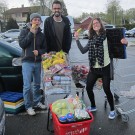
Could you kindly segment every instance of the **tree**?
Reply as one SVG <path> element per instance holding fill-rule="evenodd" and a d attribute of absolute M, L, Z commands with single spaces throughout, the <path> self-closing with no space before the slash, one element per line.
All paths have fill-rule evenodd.
<path fill-rule="evenodd" d="M 1 0 L 0 1 L 0 13 L 2 16 L 7 9 L 8 9 L 7 6 L 6 2 Z"/>
<path fill-rule="evenodd" d="M 28 13 L 27 16 L 26 23 L 30 22 L 30 13 Z"/>
<path fill-rule="evenodd" d="M 8 8 L 7 9 L 7 5 L 5 1 L 0 0 L 0 16 L 3 20 L 2 22 L 0 19 L 0 31 L 5 31 L 5 27 L 6 21 L 5 12 Z"/>
<path fill-rule="evenodd" d="M 7 23 L 6 28 L 6 30 L 13 29 L 18 29 L 19 27 L 17 24 L 16 20 L 15 20 L 12 18 L 10 18 Z"/>
<path fill-rule="evenodd" d="M 125 23 L 129 22 L 127 23 L 133 23 L 135 20 L 135 8 L 131 8 L 131 9 L 125 11 L 125 13 L 124 18 L 126 22 Z"/>
<path fill-rule="evenodd" d="M 56 0 L 28 0 L 31 5 L 40 5 L 41 6 L 41 10 L 45 10 L 44 9 L 45 6 L 49 8 L 50 9 L 52 9 L 52 3 Z M 67 11 L 66 6 L 63 0 L 58 0 L 61 1 L 63 9 L 63 15 L 66 15 L 64 16 L 68 15 Z"/>
<path fill-rule="evenodd" d="M 83 12 L 82 15 L 81 15 L 78 17 L 74 18 L 74 22 L 76 23 L 80 23 L 80 21 L 84 19 L 89 16 L 90 16 L 90 14 Z"/>
<path fill-rule="evenodd" d="M 107 9 L 106 14 L 107 12 L 106 17 L 107 21 L 112 24 L 120 24 L 121 23 L 122 13 L 121 15 L 122 9 L 119 3 L 120 3 L 119 0 L 110 0 L 107 5 Z"/>

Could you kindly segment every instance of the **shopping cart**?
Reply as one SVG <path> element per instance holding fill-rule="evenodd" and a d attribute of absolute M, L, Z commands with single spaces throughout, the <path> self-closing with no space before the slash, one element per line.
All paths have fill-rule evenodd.
<path fill-rule="evenodd" d="M 48 116 L 47 129 L 49 132 L 54 132 L 55 135 L 89 135 L 90 133 L 90 125 L 93 121 L 93 117 L 92 113 L 88 112 L 90 117 L 90 119 L 79 121 L 67 123 L 60 123 L 55 113 L 52 112 L 52 105 L 50 105 L 48 113 Z M 50 119 L 49 121 L 50 115 L 51 113 L 52 115 L 53 125 L 53 129 L 50 129 L 49 125 Z"/>
<path fill-rule="evenodd" d="M 49 103 L 47 102 L 49 101 L 48 98 L 49 95 L 57 95 L 64 94 L 66 98 L 71 92 L 71 84 L 72 78 L 71 74 L 67 74 L 69 75 L 54 73 L 56 74 L 48 74 L 44 73 L 44 85 L 43 83 L 44 88 L 45 104 L 48 106 Z M 69 70 L 71 69 L 68 66 Z"/>
<path fill-rule="evenodd" d="M 131 91 L 131 86 L 134 86 L 135 84 L 135 66 L 129 66 L 131 67 L 122 68 L 115 70 L 114 79 L 112 82 L 113 87 L 115 92 L 121 97 L 119 98 L 124 98 L 124 102 L 121 103 L 116 105 L 115 106 L 117 114 L 121 116 L 123 122 L 128 122 L 129 120 L 129 114 L 135 112 L 135 108 L 132 108 L 132 101 L 134 104 L 135 94 L 135 90 Z"/>
<path fill-rule="evenodd" d="M 70 66 L 69 60 L 67 55 L 65 55 L 65 63 L 63 64 L 56 64 L 52 66 L 51 65 L 49 69 L 45 69 L 43 63 L 45 62 L 42 62 L 42 70 L 43 76 L 42 78 L 44 95 L 45 99 L 45 103 L 48 107 L 49 103 L 48 96 L 51 95 L 58 95 L 62 94 L 66 95 L 66 98 L 71 92 L 71 86 L 72 78 L 72 74 Z M 49 56 L 44 56 L 47 57 L 49 59 L 53 59 L 54 55 L 56 55 L 56 52 L 51 52 L 51 55 L 50 53 Z M 49 54 L 47 54 L 45 54 L 47 55 Z"/>
<path fill-rule="evenodd" d="M 82 93 L 82 100 L 84 97 L 84 93 L 86 82 L 87 75 L 89 70 L 87 66 L 76 64 L 77 65 L 72 65 L 72 76 L 73 80 L 74 80 L 80 83 L 81 85 L 80 84 L 81 87 L 78 86 L 77 88 L 77 86 L 74 88 L 76 92 L 76 95 L 79 96 L 79 93 Z"/>
<path fill-rule="evenodd" d="M 82 100 L 84 97 L 84 92 L 86 84 L 87 76 L 89 71 L 89 67 L 84 65 L 78 64 L 74 65 L 72 65 L 72 76 L 74 80 L 76 80 L 81 83 L 83 87 L 79 88 L 79 87 L 74 88 L 76 89 L 76 93 L 79 97 L 79 93 L 82 93 Z M 100 77 L 96 82 L 94 87 L 99 90 L 103 89 L 102 88 L 102 80 Z"/>

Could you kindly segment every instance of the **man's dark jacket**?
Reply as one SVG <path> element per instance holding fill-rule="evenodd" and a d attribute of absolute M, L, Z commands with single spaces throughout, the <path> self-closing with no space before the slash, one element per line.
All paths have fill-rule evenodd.
<path fill-rule="evenodd" d="M 19 37 L 19 44 L 20 46 L 23 50 L 22 57 L 22 61 L 40 62 L 41 60 L 41 55 L 45 53 L 46 51 L 47 53 L 46 48 L 46 43 L 44 34 L 42 33 L 40 28 L 38 28 L 38 30 L 35 36 L 35 47 L 34 44 L 34 35 L 31 31 L 30 33 L 30 28 L 28 27 L 26 27 L 23 29 L 22 30 Z M 38 50 L 38 56 L 35 57 L 34 52 L 33 54 L 33 50 Z"/>
<path fill-rule="evenodd" d="M 47 46 L 47 52 L 54 51 L 55 51 L 57 52 L 61 50 L 58 50 L 59 48 L 57 44 L 57 39 L 54 25 L 53 20 L 53 16 L 51 16 L 47 18 L 44 24 L 44 33 L 46 38 Z M 63 35 L 62 48 L 61 48 L 64 52 L 68 53 L 71 47 L 72 36 L 70 26 L 71 25 L 69 19 L 66 17 L 62 16 L 63 22 L 64 20 L 65 25 L 63 33 Z"/>

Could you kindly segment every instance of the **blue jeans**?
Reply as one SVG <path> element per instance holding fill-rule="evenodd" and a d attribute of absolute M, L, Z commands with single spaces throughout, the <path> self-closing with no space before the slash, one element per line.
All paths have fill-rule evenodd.
<path fill-rule="evenodd" d="M 23 82 L 23 93 L 25 108 L 27 109 L 33 106 L 33 105 L 35 106 L 41 101 L 42 95 L 41 97 L 40 86 L 40 81 L 41 67 L 41 63 L 39 62 L 23 62 L 22 65 Z M 32 98 L 31 95 L 31 90 L 32 92 Z M 33 89 L 30 88 L 33 86 Z M 33 102 L 32 100 L 33 97 Z M 33 85 L 32 83 L 33 81 Z"/>

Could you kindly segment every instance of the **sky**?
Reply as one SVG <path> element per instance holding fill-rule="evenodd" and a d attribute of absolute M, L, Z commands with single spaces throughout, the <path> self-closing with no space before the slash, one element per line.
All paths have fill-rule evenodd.
<path fill-rule="evenodd" d="M 64 0 L 65 3 L 68 11 L 68 14 L 74 17 L 77 17 L 82 14 L 82 12 L 94 13 L 97 12 L 105 12 L 106 10 L 107 1 L 110 1 L 108 0 Z M 29 4 L 28 0 L 6 0 L 6 4 L 7 3 L 9 8 L 13 8 L 20 7 L 22 6 L 20 5 L 29 6 Z M 135 0 L 119 0 L 120 2 L 120 6 L 125 10 L 132 8 L 135 8 Z"/>

